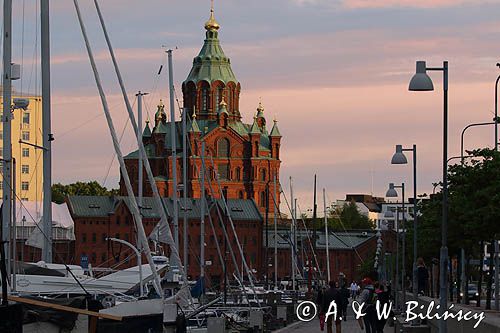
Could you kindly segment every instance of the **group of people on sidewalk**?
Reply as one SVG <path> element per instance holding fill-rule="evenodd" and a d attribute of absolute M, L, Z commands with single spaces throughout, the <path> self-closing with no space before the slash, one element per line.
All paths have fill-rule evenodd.
<path fill-rule="evenodd" d="M 376 310 L 376 302 L 379 301 L 382 306 L 390 301 L 390 287 L 378 281 L 374 281 L 371 277 L 365 277 L 361 283 L 361 287 L 353 282 L 349 290 L 344 283 L 340 288 L 338 282 L 332 281 L 329 282 L 329 287 L 318 291 L 316 302 L 320 310 L 320 325 L 322 332 L 326 323 L 327 333 L 333 333 L 333 323 L 335 322 L 336 333 L 341 333 L 342 327 L 342 321 L 347 321 L 347 309 L 349 305 L 349 298 L 358 301 L 359 304 L 363 304 L 362 312 L 366 315 L 357 320 L 361 330 L 366 329 L 366 333 L 379 333 L 383 332 L 387 320 L 382 318 L 378 318 Z M 335 319 L 333 315 L 328 316 L 325 323 L 325 317 L 329 310 L 331 302 L 335 302 L 337 309 L 337 315 Z"/>

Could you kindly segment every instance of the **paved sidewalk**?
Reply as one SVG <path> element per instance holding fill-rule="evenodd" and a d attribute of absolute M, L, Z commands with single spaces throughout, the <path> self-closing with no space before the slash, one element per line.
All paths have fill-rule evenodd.
<path fill-rule="evenodd" d="M 321 332 L 318 317 L 309 322 L 297 322 L 275 332 L 276 333 L 310 333 Z M 358 323 L 354 318 L 352 310 L 348 312 L 348 320 L 342 322 L 342 333 L 357 333 L 366 332 L 365 330 L 361 330 Z M 394 333 L 394 327 L 390 327 L 386 326 L 383 333 Z M 323 332 L 327 333 L 326 332 L 326 326 Z M 334 331 L 335 333 L 335 326 L 333 326 Z"/>

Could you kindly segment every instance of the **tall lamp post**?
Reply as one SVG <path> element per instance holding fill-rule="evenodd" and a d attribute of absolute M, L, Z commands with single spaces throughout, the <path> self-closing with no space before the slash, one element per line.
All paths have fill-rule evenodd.
<path fill-rule="evenodd" d="M 448 260 L 447 237 L 448 203 L 447 155 L 448 145 L 448 61 L 443 61 L 443 67 L 434 68 L 432 67 L 426 67 L 426 61 L 416 61 L 416 71 L 409 84 L 409 91 L 433 91 L 434 89 L 431 78 L 427 75 L 426 71 L 443 71 L 443 147 L 442 176 L 443 180 L 442 222 L 442 243 L 440 253 L 440 311 L 442 315 L 447 307 L 447 278 Z M 447 333 L 447 325 L 445 320 L 439 320 L 439 333 Z"/>
<path fill-rule="evenodd" d="M 415 298 L 418 298 L 417 277 L 417 229 L 418 225 L 417 202 L 417 149 L 415 143 L 412 148 L 403 148 L 402 145 L 396 145 L 396 149 L 395 153 L 392 158 L 391 164 L 408 164 L 407 159 L 403 152 L 406 151 L 412 151 L 413 155 L 413 208 L 414 206 L 413 213 L 413 252 L 412 287 L 413 293 Z"/>
<path fill-rule="evenodd" d="M 473 123 L 468 125 L 465 127 L 464 128 L 461 133 L 461 153 L 462 161 L 461 161 L 463 164 L 464 154 L 464 136 L 467 129 L 471 127 L 482 126 L 489 125 L 493 125 L 497 126 L 497 122 L 496 120 L 497 118 L 496 115 L 492 122 Z M 495 148 L 497 151 L 496 145 Z M 495 140 L 497 140 L 496 137 Z"/>
<path fill-rule="evenodd" d="M 494 121 L 495 125 L 495 150 L 498 151 L 498 105 L 498 86 L 500 79 L 500 75 L 499 75 L 496 80 L 495 87 L 495 117 Z M 500 69 L 500 63 L 497 63 L 496 66 L 498 66 Z"/>
<path fill-rule="evenodd" d="M 402 192 L 402 225 L 403 229 L 402 234 L 402 274 L 401 281 L 402 297 L 402 301 L 403 307 L 406 303 L 406 292 L 405 283 L 406 279 L 405 262 L 405 248 L 406 228 L 405 224 L 406 220 L 405 207 L 405 184 L 403 183 L 400 185 L 396 185 L 393 183 L 389 183 L 389 188 L 386 193 L 386 197 L 393 198 L 398 197 L 398 192 L 397 194 L 396 188 L 401 188 Z M 396 214 L 399 214 L 398 209 Z M 397 236 L 399 237 L 399 232 Z M 396 227 L 399 229 L 399 226 Z"/>

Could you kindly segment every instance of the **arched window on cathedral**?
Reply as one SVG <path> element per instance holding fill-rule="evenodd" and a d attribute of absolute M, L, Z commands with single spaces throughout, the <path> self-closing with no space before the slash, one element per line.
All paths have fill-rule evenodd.
<path fill-rule="evenodd" d="M 238 193 L 238 198 L 240 199 L 244 199 L 244 196 L 243 191 L 240 190 Z"/>
<path fill-rule="evenodd" d="M 279 144 L 275 144 L 275 151 L 276 159 L 280 160 L 279 159 Z"/>
<path fill-rule="evenodd" d="M 229 157 L 230 155 L 230 147 L 229 140 L 225 138 L 222 138 L 218 140 L 217 145 L 217 156 L 220 157 Z"/>
<path fill-rule="evenodd" d="M 219 164 L 218 167 L 218 174 L 220 179 L 223 180 L 229 180 L 229 166 L 226 162 L 226 164 Z"/>
<path fill-rule="evenodd" d="M 241 181 L 241 168 L 239 167 L 237 167 L 235 171 L 235 180 L 237 181 Z"/>
<path fill-rule="evenodd" d="M 262 181 L 266 181 L 266 169 L 261 169 L 260 172 L 260 180 Z"/>
<path fill-rule="evenodd" d="M 202 88 L 202 92 L 201 96 L 202 100 L 201 103 L 201 107 L 202 111 L 206 112 L 208 111 L 209 101 L 209 91 L 208 87 L 204 86 Z"/>
<path fill-rule="evenodd" d="M 262 192 L 260 192 L 259 204 L 261 207 L 265 207 L 266 205 L 266 195 L 264 191 Z"/>
<path fill-rule="evenodd" d="M 219 105 L 222 100 L 223 94 L 223 89 L 225 89 L 221 86 L 218 86 L 215 91 L 216 96 L 215 97 L 215 102 L 216 104 L 215 107 L 217 111 L 219 109 Z"/>
<path fill-rule="evenodd" d="M 255 148 L 255 156 L 258 156 L 259 154 L 259 142 L 256 141 L 254 144 Z"/>

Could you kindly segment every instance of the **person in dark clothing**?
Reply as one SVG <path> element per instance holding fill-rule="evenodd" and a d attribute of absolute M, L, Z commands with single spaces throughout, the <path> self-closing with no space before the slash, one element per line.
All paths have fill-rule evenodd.
<path fill-rule="evenodd" d="M 333 333 L 333 329 L 332 324 L 335 319 L 336 333 L 341 333 L 341 322 L 339 313 L 341 306 L 341 297 L 340 292 L 335 286 L 335 282 L 331 280 L 329 284 L 330 288 L 324 293 L 323 297 L 322 312 L 326 314 L 330 306 L 331 302 L 335 302 L 337 309 L 337 316 L 331 315 L 328 318 L 326 322 L 327 328 L 327 333 Z"/>
<path fill-rule="evenodd" d="M 420 295 L 426 295 L 427 293 L 427 285 L 429 278 L 429 274 L 428 270 L 425 265 L 423 258 L 418 258 L 417 261 L 417 290 Z"/>
<path fill-rule="evenodd" d="M 390 302 L 390 290 L 385 288 L 384 284 L 379 284 L 379 285 L 375 287 L 375 292 L 377 296 L 377 301 L 379 301 L 381 311 L 384 307 L 384 305 Z M 379 333 L 383 333 L 387 320 L 382 316 L 376 318 L 376 332 Z"/>
<path fill-rule="evenodd" d="M 365 328 L 367 333 L 377 333 L 376 326 L 377 318 L 376 307 L 376 303 L 377 297 L 373 283 L 370 278 L 367 277 L 362 280 L 363 289 L 361 293 L 359 301 L 363 306 L 363 312 L 365 315 L 363 318 Z"/>
<path fill-rule="evenodd" d="M 340 315 L 341 313 L 342 320 L 346 321 L 347 319 L 347 308 L 349 304 L 349 299 L 350 293 L 345 284 L 344 284 L 340 290 L 341 302 L 340 309 L 341 307 Z"/>

